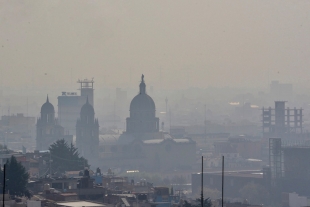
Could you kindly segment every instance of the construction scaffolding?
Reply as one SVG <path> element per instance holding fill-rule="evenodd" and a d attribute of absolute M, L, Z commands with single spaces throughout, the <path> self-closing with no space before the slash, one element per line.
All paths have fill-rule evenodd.
<path fill-rule="evenodd" d="M 292 135 L 301 134 L 303 133 L 303 109 L 295 109 L 285 108 L 285 102 L 283 101 L 276 101 L 275 103 L 275 107 L 274 109 L 270 107 L 268 108 L 262 108 L 262 123 L 263 133 L 264 137 L 275 137 L 288 138 L 292 136 Z"/>
<path fill-rule="evenodd" d="M 93 78 L 90 80 L 87 79 L 81 80 L 79 78 L 78 82 L 80 85 L 81 96 L 87 97 L 90 104 L 94 107 L 94 89 L 93 85 L 94 87 L 94 82 Z"/>
<path fill-rule="evenodd" d="M 269 164 L 271 172 L 271 178 L 274 179 L 278 179 L 283 177 L 283 155 L 282 151 L 281 138 L 269 138 Z"/>

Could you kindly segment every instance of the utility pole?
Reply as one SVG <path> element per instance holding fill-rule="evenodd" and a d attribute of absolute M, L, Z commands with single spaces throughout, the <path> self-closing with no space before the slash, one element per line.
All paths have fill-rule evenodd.
<path fill-rule="evenodd" d="M 202 159 L 201 172 L 201 207 L 203 207 L 204 200 L 203 197 L 203 157 L 202 155 Z"/>
<path fill-rule="evenodd" d="M 51 156 L 51 150 L 50 153 L 50 158 L 49 162 L 50 166 L 49 171 L 50 169 L 50 177 L 52 177 L 52 172 L 51 165 L 52 161 Z"/>
<path fill-rule="evenodd" d="M 4 170 L 3 168 L 4 172 L 3 170 L 4 175 L 3 182 L 3 207 L 5 207 L 5 187 L 6 183 L 5 185 L 6 177 L 6 164 L 4 164 Z"/>
<path fill-rule="evenodd" d="M 222 207 L 224 207 L 224 156 L 222 156 Z"/>

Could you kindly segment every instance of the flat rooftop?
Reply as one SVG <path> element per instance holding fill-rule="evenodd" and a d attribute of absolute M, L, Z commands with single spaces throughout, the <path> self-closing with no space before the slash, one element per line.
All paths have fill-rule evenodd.
<path fill-rule="evenodd" d="M 71 202 L 57 202 L 57 205 L 61 206 L 74 207 L 102 207 L 106 206 L 106 205 L 98 203 L 91 202 L 85 201 L 73 201 Z"/>
<path fill-rule="evenodd" d="M 263 178 L 263 172 L 260 170 L 250 170 L 245 171 L 224 171 L 224 177 L 244 177 L 259 178 Z M 217 175 L 221 176 L 222 174 L 221 170 L 216 172 L 204 172 L 204 175 L 209 175 L 207 174 L 213 175 Z M 200 175 L 202 173 L 194 173 L 192 174 L 196 174 Z"/>

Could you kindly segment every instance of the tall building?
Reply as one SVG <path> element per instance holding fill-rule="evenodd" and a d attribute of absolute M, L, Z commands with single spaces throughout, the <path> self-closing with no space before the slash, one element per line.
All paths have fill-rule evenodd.
<path fill-rule="evenodd" d="M 79 96 L 76 92 L 62 92 L 62 96 L 58 96 L 58 114 L 59 124 L 63 126 L 65 130 L 65 134 L 75 135 L 76 130 L 75 129 L 76 121 L 79 117 L 79 115 L 81 108 L 86 101 L 87 97 L 88 97 L 89 102 L 93 107 L 94 105 L 93 86 L 94 82 L 93 80 L 89 80 L 86 79 L 82 80 L 78 80 L 79 85 L 80 83 L 80 89 L 79 89 L 81 92 Z"/>
<path fill-rule="evenodd" d="M 49 101 L 49 100 L 48 96 L 46 102 L 42 105 L 41 110 L 41 116 L 37 119 L 36 130 L 36 140 L 37 150 L 47 150 L 51 144 L 60 139 L 64 139 L 71 144 L 72 140 L 72 136 L 68 135 L 64 135 L 64 129 L 62 126 L 58 125 L 57 120 L 55 117 L 55 112 L 54 107 Z"/>
<path fill-rule="evenodd" d="M 293 96 L 293 85 L 291 84 L 285 83 L 281 83 L 278 81 L 272 81 L 270 85 L 270 93 L 273 98 L 279 100 L 290 100 Z"/>
<path fill-rule="evenodd" d="M 99 138 L 99 125 L 98 120 L 94 118 L 95 113 L 93 107 L 89 102 L 87 97 L 86 103 L 82 106 L 80 113 L 80 118 L 77 120 L 76 125 L 76 145 L 81 155 L 91 161 L 95 159 L 97 159 L 98 154 Z"/>
<path fill-rule="evenodd" d="M 0 138 L 10 149 L 15 150 L 20 150 L 21 146 L 23 146 L 30 150 L 34 150 L 36 147 L 35 141 L 36 135 L 36 117 L 31 117 L 25 116 L 21 113 L 17 113 L 16 115 L 5 115 L 1 117 L 0 124 L 0 134 L 2 134 L 1 138 Z"/>

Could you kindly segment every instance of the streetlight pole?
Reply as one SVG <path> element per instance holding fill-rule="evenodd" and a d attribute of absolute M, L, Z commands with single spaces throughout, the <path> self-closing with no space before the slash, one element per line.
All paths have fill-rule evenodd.
<path fill-rule="evenodd" d="M 50 169 L 50 177 L 52 177 L 52 173 L 51 164 L 53 160 L 51 158 L 51 150 L 50 153 L 50 158 L 49 162 L 50 166 L 49 171 Z"/>

